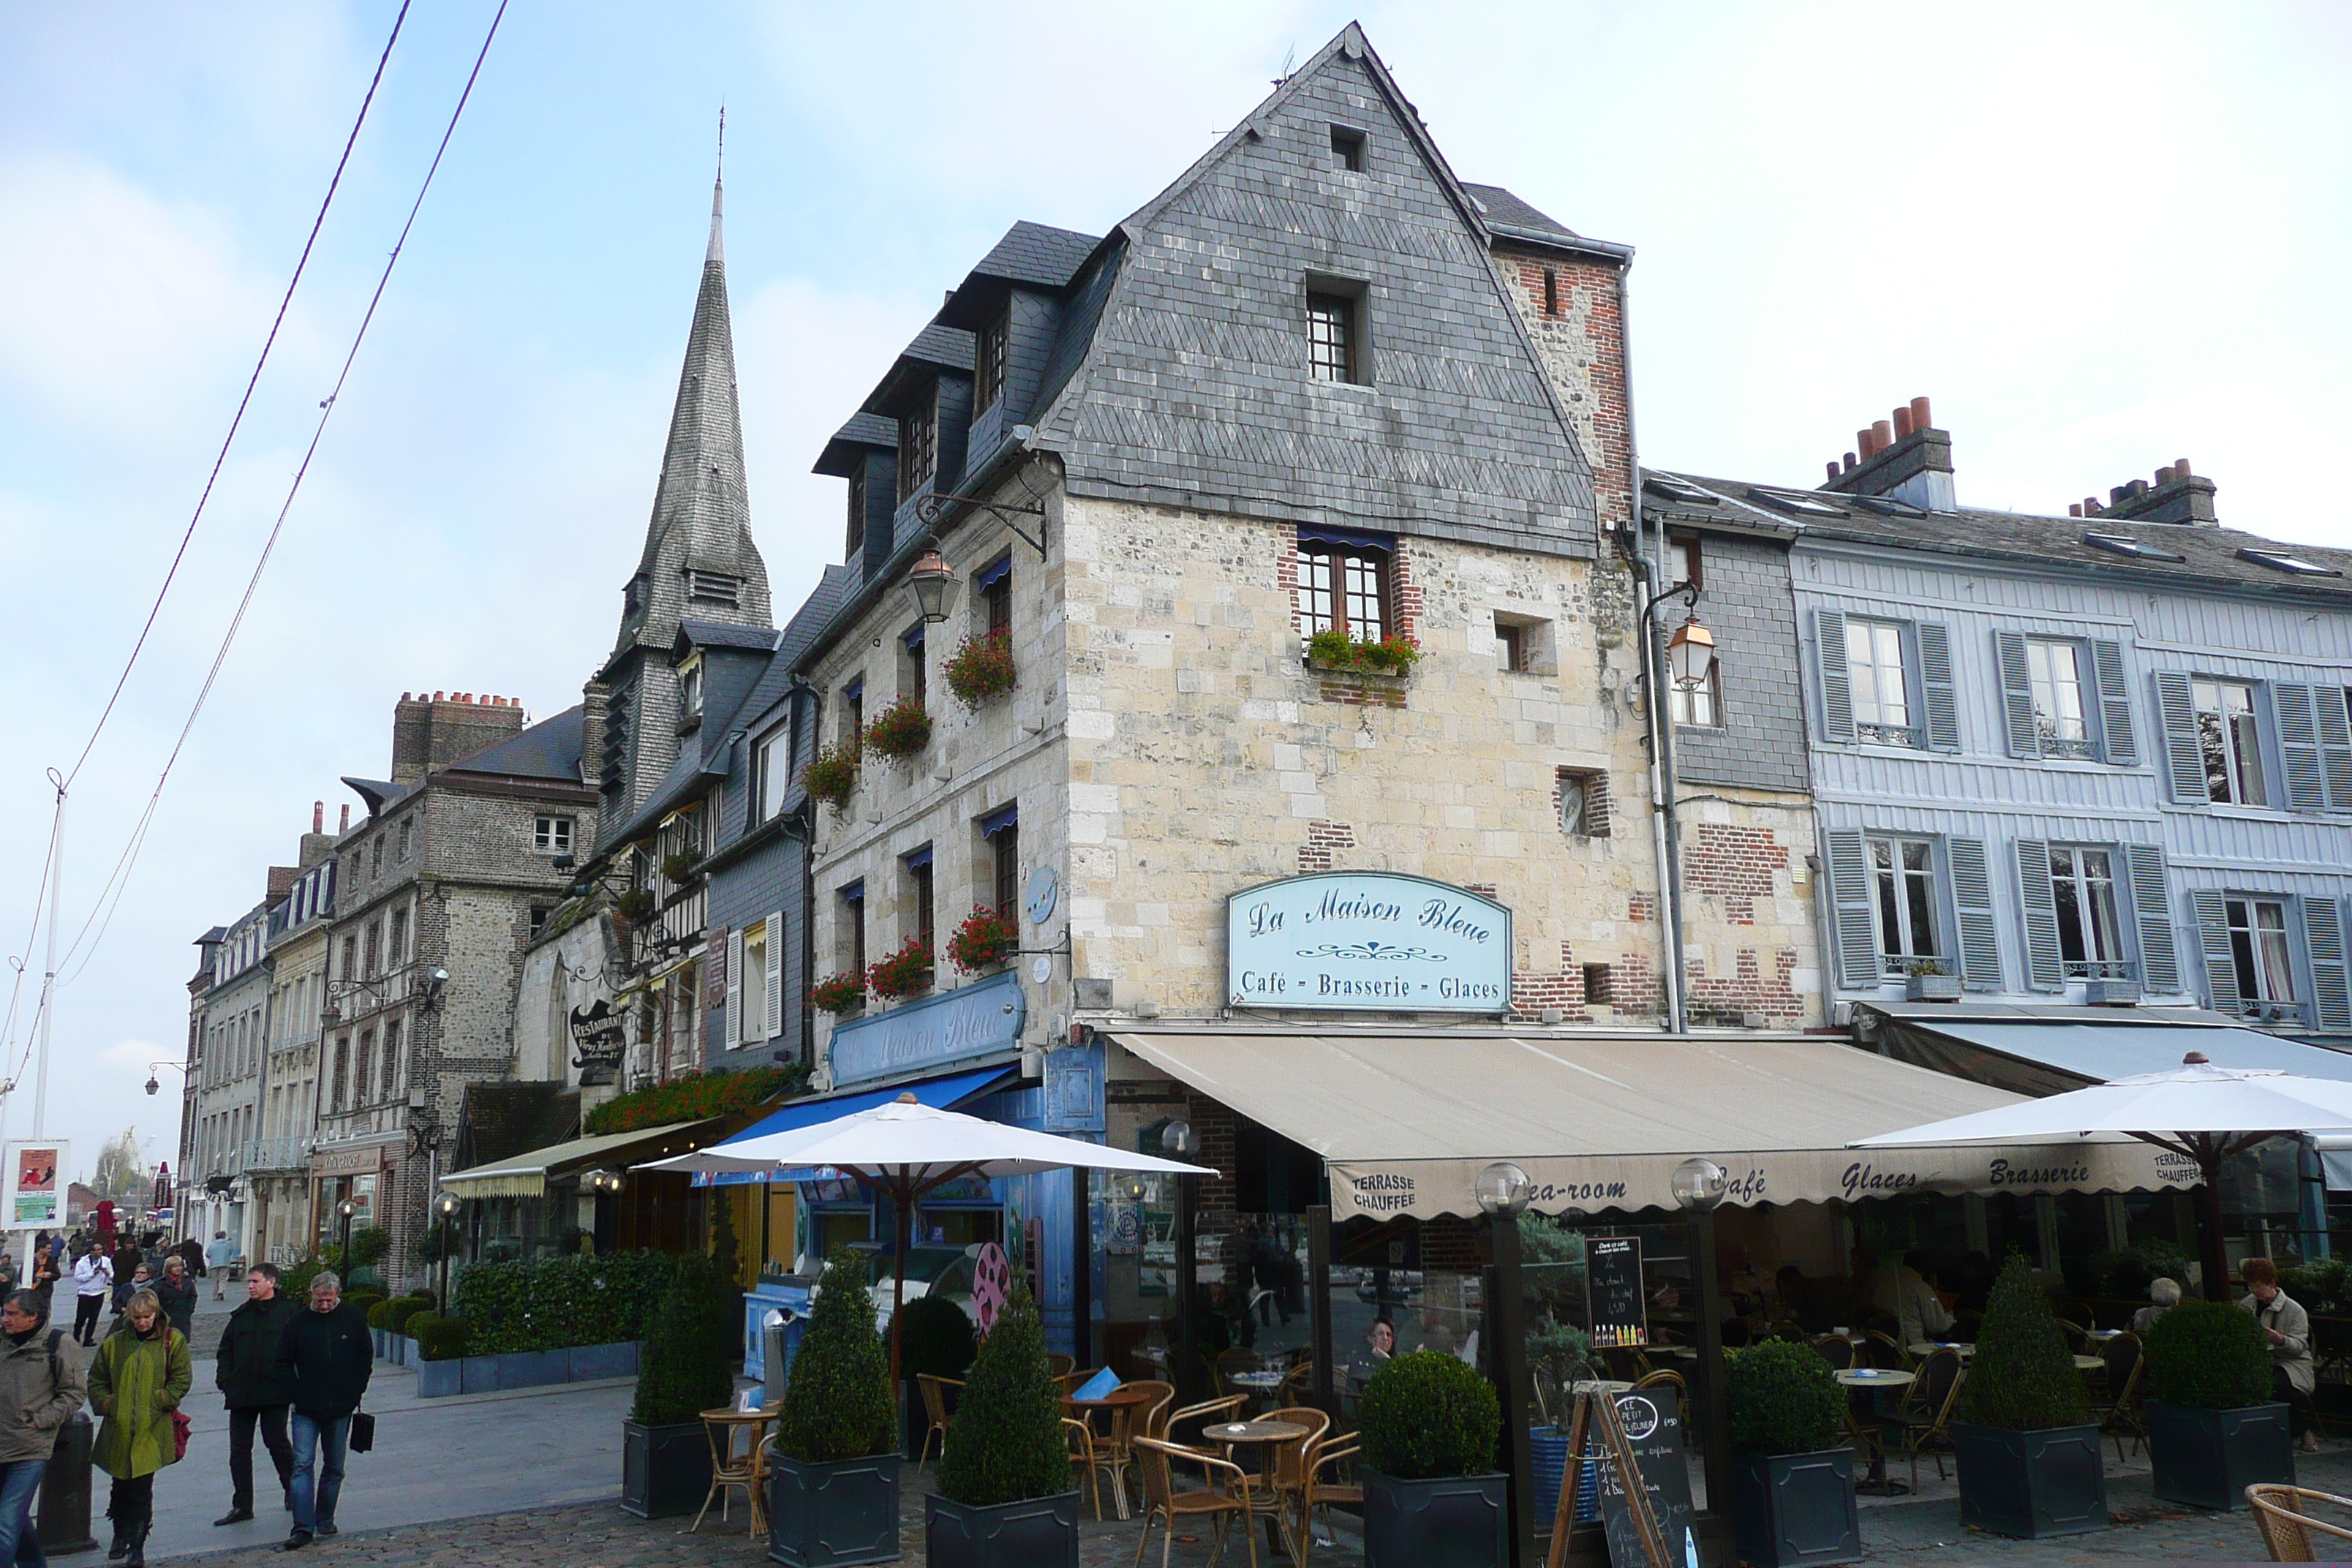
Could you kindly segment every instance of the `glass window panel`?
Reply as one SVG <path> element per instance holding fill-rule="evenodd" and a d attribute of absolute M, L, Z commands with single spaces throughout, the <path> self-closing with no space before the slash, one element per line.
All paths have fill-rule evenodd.
<path fill-rule="evenodd" d="M 1302 617 L 1308 635 L 1333 627 L 1333 560 L 1328 554 L 1302 552 L 1299 561 L 1299 589 Z"/>
<path fill-rule="evenodd" d="M 2284 1002 L 2294 1000 L 2291 952 L 2288 942 L 2284 905 L 2263 900 L 2254 905 L 2263 985 L 2262 994 L 2264 1000 Z"/>
<path fill-rule="evenodd" d="M 2079 647 L 2072 642 L 2032 640 L 2027 643 L 2030 679 L 2037 723 L 2044 741 L 2079 742 L 2087 739 L 2081 683 Z"/>
<path fill-rule="evenodd" d="M 1378 641 L 1385 637 L 1384 614 L 1378 563 L 1363 556 L 1350 555 L 1342 558 L 1346 595 L 1345 610 L 1350 635 L 1361 641 Z"/>

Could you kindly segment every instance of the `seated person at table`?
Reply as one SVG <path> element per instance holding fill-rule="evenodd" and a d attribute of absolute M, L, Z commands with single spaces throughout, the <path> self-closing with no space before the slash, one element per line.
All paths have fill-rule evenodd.
<path fill-rule="evenodd" d="M 1955 1321 L 1944 1306 L 1934 1287 L 1927 1281 L 1919 1268 L 1926 1257 L 1916 1251 L 1906 1254 L 1901 1265 L 1891 1273 L 1881 1272 L 1878 1293 L 1873 1303 L 1878 1310 L 1895 1317 L 1898 1321 L 1897 1342 L 1905 1346 L 1939 1340 L 1949 1334 Z"/>
<path fill-rule="evenodd" d="M 2182 1294 L 2180 1284 L 2168 1278 L 2159 1278 L 2151 1281 L 2148 1290 L 2150 1305 L 2137 1309 L 2131 1321 L 2131 1331 L 2144 1339 L 2154 1328 L 2167 1310 L 2179 1303 Z"/>
<path fill-rule="evenodd" d="M 2275 1264 L 2267 1258 L 2248 1258 L 2241 1267 L 2241 1278 L 2249 1289 L 2237 1304 L 2251 1314 L 2264 1331 L 2273 1362 L 2273 1397 L 2288 1405 L 2290 1428 L 2305 1451 L 2317 1451 L 2319 1442 L 2311 1426 L 2315 1376 L 2309 1319 L 2305 1309 L 2280 1289 Z"/>
<path fill-rule="evenodd" d="M 1364 1346 L 1350 1360 L 1348 1369 L 1349 1377 L 1359 1384 L 1369 1379 L 1376 1370 L 1393 1357 L 1396 1348 L 1396 1331 L 1392 1320 L 1383 1313 L 1376 1317 L 1366 1331 Z"/>

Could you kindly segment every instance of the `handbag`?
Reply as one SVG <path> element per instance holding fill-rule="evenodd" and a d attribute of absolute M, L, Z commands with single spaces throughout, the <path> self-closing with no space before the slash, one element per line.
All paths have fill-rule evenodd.
<path fill-rule="evenodd" d="M 365 1453 L 372 1451 L 376 1429 L 376 1419 L 374 1415 L 356 1409 L 352 1415 L 347 1447 L 350 1452 Z"/>
<path fill-rule="evenodd" d="M 187 1450 L 192 1428 L 191 1418 L 175 1408 L 171 1413 L 174 1461 L 184 1458 Z"/>

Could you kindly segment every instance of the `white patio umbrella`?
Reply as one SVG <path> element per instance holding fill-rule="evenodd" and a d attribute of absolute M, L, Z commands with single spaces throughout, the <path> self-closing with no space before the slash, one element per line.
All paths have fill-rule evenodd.
<path fill-rule="evenodd" d="M 912 1093 L 901 1093 L 895 1101 L 799 1129 L 736 1140 L 636 1168 L 660 1171 L 774 1174 L 826 1168 L 891 1194 L 897 1214 L 891 1349 L 892 1387 L 899 1385 L 900 1314 L 913 1201 L 921 1194 L 967 1176 L 1006 1176 L 1073 1167 L 1150 1173 L 1216 1175 L 1210 1168 L 1019 1128 L 921 1104 Z"/>
<path fill-rule="evenodd" d="M 2190 1051 L 2179 1068 L 2133 1077 L 1858 1141 L 1851 1147 L 1864 1148 L 1962 1142 L 2047 1142 L 2071 1137 L 2125 1134 L 2194 1161 L 2203 1178 L 2199 1205 L 2201 1254 L 2208 1298 L 2227 1299 L 2218 1175 L 2222 1160 L 2271 1138 L 2315 1131 L 2352 1128 L 2352 1083 L 2268 1069 L 2242 1069 L 2215 1067 L 2202 1052 Z"/>

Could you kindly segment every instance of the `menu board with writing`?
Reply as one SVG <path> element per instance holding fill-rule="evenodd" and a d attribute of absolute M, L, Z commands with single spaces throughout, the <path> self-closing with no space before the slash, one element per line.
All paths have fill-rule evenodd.
<path fill-rule="evenodd" d="M 1633 1237 L 1598 1237 L 1586 1239 L 1587 1322 L 1594 1349 L 1641 1346 L 1648 1342 L 1640 1239 Z"/>
<path fill-rule="evenodd" d="M 1654 1400 L 1646 1393 L 1627 1393 L 1615 1397 L 1615 1409 L 1670 1563 L 1685 1563 L 1693 1525 L 1694 1510 L 1678 1411 L 1669 1390 L 1664 1399 Z M 1613 1568 L 1646 1568 L 1646 1562 L 1623 1482 L 1606 1447 L 1600 1448 L 1599 1505 Z"/>

